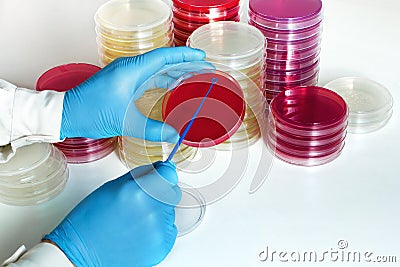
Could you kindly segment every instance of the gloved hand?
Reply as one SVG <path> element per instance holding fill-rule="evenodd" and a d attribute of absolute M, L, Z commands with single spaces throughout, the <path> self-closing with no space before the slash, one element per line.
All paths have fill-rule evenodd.
<path fill-rule="evenodd" d="M 50 234 L 45 236 L 43 240 L 49 240 L 56 244 L 77 267 L 107 266 L 152 266 L 161 262 L 170 251 L 174 244 L 177 234 L 177 230 L 174 224 L 175 216 L 174 206 L 179 203 L 182 193 L 176 184 L 178 180 L 175 165 L 169 162 L 157 162 L 151 165 L 141 166 L 122 176 L 106 183 L 92 193 L 73 209 L 67 216 Z M 149 192 L 155 195 L 150 196 Z"/>
<path fill-rule="evenodd" d="M 130 108 L 129 111 L 135 114 L 129 114 L 129 118 L 135 118 L 129 129 L 123 129 L 125 113 L 138 88 L 151 76 L 168 65 L 186 62 L 203 60 L 206 56 L 203 51 L 186 47 L 175 47 L 173 48 L 160 48 L 135 57 L 118 58 L 84 82 L 66 93 L 64 98 L 60 138 L 83 137 L 97 139 L 116 136 L 127 135 L 152 141 L 161 141 L 175 143 L 179 138 L 178 134 L 174 128 L 161 122 L 149 119 L 135 108 Z"/>

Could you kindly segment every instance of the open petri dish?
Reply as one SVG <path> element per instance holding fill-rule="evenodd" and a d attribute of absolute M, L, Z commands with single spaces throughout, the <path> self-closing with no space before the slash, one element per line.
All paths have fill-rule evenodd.
<path fill-rule="evenodd" d="M 178 237 L 185 235 L 191 232 L 200 225 L 204 216 L 206 209 L 206 203 L 204 198 L 199 191 L 192 187 L 179 181 L 178 186 L 180 187 L 182 194 L 181 200 L 175 208 L 175 224 L 177 228 L 178 232 Z"/>
<path fill-rule="evenodd" d="M 44 143 L 36 143 L 31 145 L 25 146 L 17 149 L 16 154 L 8 162 L 0 164 L 0 202 L 11 205 L 25 206 L 38 204 L 46 201 L 54 197 L 62 191 L 68 179 L 68 171 L 66 159 L 62 152 L 50 144 Z"/>
<path fill-rule="evenodd" d="M 100 70 L 100 68 L 91 64 L 81 63 L 69 63 L 71 64 L 62 65 L 52 68 L 41 75 L 37 81 L 36 88 L 38 91 L 49 90 L 53 90 L 61 92 L 64 92 L 75 87 L 89 78 L 94 74 Z M 54 144 L 58 148 L 66 155 L 68 163 L 85 163 L 95 161 L 105 157 L 114 151 L 117 145 L 117 138 L 106 138 L 97 140 L 85 138 L 68 138 L 62 142 Z"/>
<path fill-rule="evenodd" d="M 284 124 L 295 127 L 307 129 L 314 129 L 316 130 L 336 125 L 347 120 L 348 112 L 348 108 L 346 102 L 337 94 L 325 88 L 314 86 L 306 86 L 304 87 L 298 87 L 287 90 L 278 95 L 271 103 L 271 110 L 275 118 L 281 120 L 283 125 Z"/>
<path fill-rule="evenodd" d="M 194 75 L 192 74 L 180 78 L 165 95 L 163 103 L 163 120 L 182 134 L 208 91 L 210 91 L 202 107 L 185 138 L 182 143 L 194 147 L 209 147 L 214 146 L 223 142 L 230 138 L 239 128 L 245 115 L 246 106 L 242 89 L 235 79 L 222 71 L 206 70 Z M 208 90 L 212 87 L 211 91 Z"/>
<path fill-rule="evenodd" d="M 287 162 L 298 165 L 311 166 L 323 164 L 332 160 L 338 156 L 344 147 L 347 126 L 348 108 L 343 99 L 337 94 L 325 88 L 313 86 L 297 87 L 279 93 L 271 102 L 268 123 L 270 125 L 267 138 L 267 143 L 275 152 L 277 157 Z"/>
<path fill-rule="evenodd" d="M 326 84 L 325 87 L 332 90 L 340 95 L 346 102 L 349 107 L 349 119 L 348 131 L 352 133 L 365 133 L 377 130 L 384 126 L 390 120 L 393 110 L 393 98 L 388 89 L 382 85 L 370 79 L 358 77 L 347 77 L 334 80 Z"/>

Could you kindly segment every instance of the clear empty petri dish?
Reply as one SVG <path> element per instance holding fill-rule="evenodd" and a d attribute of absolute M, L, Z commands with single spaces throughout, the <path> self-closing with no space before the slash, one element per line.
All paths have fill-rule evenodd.
<path fill-rule="evenodd" d="M 349 108 L 349 120 L 348 131 L 352 133 L 365 133 L 377 130 L 384 126 L 390 120 L 393 110 L 393 98 L 388 89 L 382 85 L 370 79 L 358 77 L 346 77 L 334 80 L 326 84 L 325 87 L 334 91 L 343 97 Z"/>
<path fill-rule="evenodd" d="M 62 191 L 68 179 L 68 172 L 66 159 L 62 152 L 50 144 L 44 143 L 36 143 L 31 145 L 25 146 L 17 149 L 16 154 L 8 162 L 0 164 L 0 202 L 11 205 L 17 205 L 22 206 L 39 204 L 52 198 Z"/>
<path fill-rule="evenodd" d="M 178 186 L 180 187 L 182 194 L 181 200 L 178 204 L 175 209 L 175 224 L 177 228 L 178 232 L 178 237 L 185 235 L 191 232 L 199 226 L 205 214 L 206 208 L 206 203 L 204 198 L 199 191 L 192 187 L 179 181 Z"/>

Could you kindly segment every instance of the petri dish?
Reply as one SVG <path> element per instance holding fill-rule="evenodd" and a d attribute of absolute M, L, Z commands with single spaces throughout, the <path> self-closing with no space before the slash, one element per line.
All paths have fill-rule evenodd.
<path fill-rule="evenodd" d="M 321 34 L 322 32 L 322 21 L 308 28 L 304 28 L 299 30 L 295 30 L 291 31 L 287 30 L 278 30 L 267 28 L 257 24 L 251 20 L 250 19 L 249 24 L 254 26 L 260 30 L 264 35 L 267 39 L 286 41 L 299 41 L 310 38 L 314 37 Z"/>
<path fill-rule="evenodd" d="M 382 85 L 370 79 L 359 77 L 344 77 L 332 81 L 326 84 L 325 87 L 332 90 L 342 96 L 349 108 L 349 132 L 354 133 L 365 133 L 377 130 L 384 126 L 390 120 L 393 110 L 393 98 L 388 89 Z"/>
<path fill-rule="evenodd" d="M 306 68 L 297 70 L 288 71 L 274 70 L 270 70 L 266 69 L 263 74 L 263 77 L 264 81 L 275 82 L 295 82 L 307 79 L 313 76 L 317 73 L 319 72 L 319 60 L 312 65 Z"/>
<path fill-rule="evenodd" d="M 126 40 L 118 39 L 111 37 L 107 37 L 100 35 L 96 38 L 96 41 L 98 45 L 104 45 L 105 47 L 109 47 L 112 49 L 123 50 L 142 49 L 148 47 L 153 47 L 162 45 L 166 43 L 172 39 L 173 31 L 172 27 L 168 32 L 164 32 L 164 34 L 156 38 L 148 39 L 149 40 L 141 39 L 137 39 L 132 41 L 130 40 Z"/>
<path fill-rule="evenodd" d="M 25 206 L 38 204 L 46 201 L 52 198 L 62 191 L 68 179 L 68 171 L 66 159 L 63 153 L 52 145 L 47 143 L 36 143 L 31 145 L 25 146 L 17 149 L 16 153 L 10 161 L 0 164 L 0 202 L 11 205 Z"/>
<path fill-rule="evenodd" d="M 214 12 L 218 13 L 219 11 L 224 10 L 235 7 L 235 6 L 239 6 L 239 0 L 185 0 L 173 0 L 173 5 L 182 9 L 184 9 L 188 11 L 197 12 Z"/>
<path fill-rule="evenodd" d="M 245 115 L 245 110 L 246 106 L 242 89 L 235 79 L 229 75 L 221 71 L 213 71 L 209 70 L 193 75 L 192 73 L 187 77 L 183 77 L 177 81 L 175 85 L 166 94 L 163 101 L 163 120 L 182 134 L 210 87 L 213 86 L 201 109 L 193 123 L 182 144 L 197 147 L 209 147 L 214 146 L 227 140 L 237 131 L 241 124 Z M 212 79 L 217 79 L 217 83 L 212 83 Z"/>
<path fill-rule="evenodd" d="M 296 51 L 306 49 L 310 47 L 313 47 L 316 43 L 320 44 L 322 39 L 320 34 L 309 38 L 304 39 L 295 41 L 286 41 L 269 39 L 267 43 L 267 49 L 273 50 L 276 51 L 290 51 L 294 50 Z"/>
<path fill-rule="evenodd" d="M 320 57 L 319 58 L 320 52 L 317 52 L 317 53 L 308 58 L 301 60 L 293 60 L 279 61 L 268 59 L 265 60 L 264 70 L 277 71 L 292 71 L 300 69 L 304 69 L 311 66 L 315 64 L 319 61 Z"/>
<path fill-rule="evenodd" d="M 36 91 L 52 90 L 60 92 L 64 92 L 75 87 L 81 83 L 100 70 L 98 66 L 93 65 L 84 63 L 72 63 L 68 64 L 57 66 L 48 70 L 41 75 L 38 79 L 36 83 Z"/>
<path fill-rule="evenodd" d="M 172 39 L 165 43 L 166 44 L 160 46 L 142 49 L 130 49 L 118 50 L 105 48 L 103 44 L 98 49 L 98 53 L 100 57 L 100 61 L 104 64 L 104 62 L 108 62 L 109 63 L 116 59 L 116 58 L 123 57 L 130 57 L 142 54 L 150 51 L 157 48 L 162 47 L 170 47 L 174 44 Z"/>
<path fill-rule="evenodd" d="M 302 87 L 296 87 L 282 92 L 273 99 L 271 103 L 271 111 L 275 119 L 279 120 L 284 125 L 291 127 L 295 127 L 303 129 L 311 129 L 315 130 L 333 127 L 347 120 L 348 112 L 348 108 L 346 102 L 336 93 L 323 87 L 311 86 L 306 86 Z"/>
<path fill-rule="evenodd" d="M 187 42 L 188 46 L 201 49 L 205 51 L 208 59 L 213 62 L 224 64 L 236 69 L 249 67 L 261 61 L 264 51 L 266 41 L 262 33 L 256 28 L 244 23 L 224 21 L 226 22 L 217 22 L 205 25 L 193 32 Z"/>
<path fill-rule="evenodd" d="M 164 1 L 158 0 L 113 0 L 107 2 L 100 6 L 95 15 L 95 22 L 103 28 L 120 32 L 139 32 L 143 31 L 156 32 L 158 28 L 163 28 L 165 24 L 167 24 L 169 20 L 172 16 L 172 12 L 169 6 Z"/>
<path fill-rule="evenodd" d="M 308 23 L 313 23 L 314 21 L 319 19 L 322 12 L 322 0 L 310 0 L 298 1 L 284 0 L 278 2 L 274 0 L 249 0 L 249 11 L 264 19 L 264 21 L 269 22 L 279 22 L 274 26 L 272 23 L 270 27 L 281 28 L 285 28 L 289 27 L 285 24 L 293 24 L 299 27 L 301 27 Z"/>
<path fill-rule="evenodd" d="M 231 20 L 234 18 L 239 17 L 239 14 L 240 6 L 236 6 L 232 8 L 220 10 L 221 11 L 210 10 L 206 12 L 200 12 L 188 11 L 175 6 L 173 8 L 173 16 L 190 22 L 207 23 L 211 22 L 227 20 Z"/>
<path fill-rule="evenodd" d="M 268 123 L 272 130 L 271 134 L 277 138 L 286 142 L 290 144 L 297 145 L 314 147 L 315 146 L 321 146 L 329 144 L 334 143 L 345 137 L 346 135 L 347 124 L 345 123 L 337 129 L 333 130 L 327 134 L 311 136 L 309 134 L 303 135 L 302 132 L 290 131 L 291 129 L 280 128 L 280 125 L 273 119 L 271 114 L 269 114 L 268 119 Z"/>
<path fill-rule="evenodd" d="M 64 92 L 73 88 L 85 81 L 101 69 L 100 68 L 91 64 L 81 63 L 69 63 L 71 64 L 60 65 L 48 70 L 39 77 L 36 84 L 36 90 L 40 91 L 47 90 L 53 90 L 61 92 Z M 113 152 L 117 145 L 117 138 L 108 138 L 96 140 L 85 138 L 68 138 L 62 142 L 56 143 L 55 146 L 61 150 L 66 155 L 68 163 L 86 163 L 101 159 Z"/>
<path fill-rule="evenodd" d="M 192 187 L 179 181 L 178 186 L 180 187 L 182 194 L 181 200 L 175 208 L 175 224 L 177 228 L 178 232 L 178 237 L 183 236 L 191 232 L 199 226 L 203 219 L 205 214 L 206 208 L 206 203 L 204 198 L 199 191 Z"/>
<path fill-rule="evenodd" d="M 267 60 L 282 61 L 286 63 L 287 62 L 293 62 L 305 60 L 309 60 L 319 56 L 320 48 L 321 50 L 320 45 L 318 43 L 313 46 L 306 49 L 300 50 L 299 50 L 277 51 L 268 49 L 265 50 Z"/>
<path fill-rule="evenodd" d="M 270 151 L 279 159 L 288 163 L 296 165 L 309 167 L 321 165 L 331 162 L 339 156 L 344 148 L 345 142 L 342 142 L 336 149 L 333 153 L 326 155 L 315 157 L 303 157 L 296 155 L 291 154 L 281 150 L 279 147 L 274 147 L 274 144 L 270 142 L 270 139 L 267 139 L 267 146 Z"/>
<path fill-rule="evenodd" d="M 334 153 L 338 150 L 340 150 L 344 143 L 344 137 L 336 142 L 330 144 L 319 146 L 303 146 L 295 145 L 287 143 L 283 140 L 276 138 L 271 137 L 271 145 L 275 147 L 279 150 L 285 153 L 293 156 L 297 156 L 301 158 L 311 158 L 322 157 L 330 155 Z"/>
<path fill-rule="evenodd" d="M 318 82 L 318 77 L 319 73 L 316 73 L 316 74 L 312 76 L 309 78 L 295 82 L 270 82 L 266 81 L 263 83 L 264 93 L 267 94 L 271 95 L 275 95 L 275 96 L 281 92 L 295 87 L 304 86 L 309 86 L 316 85 Z"/>

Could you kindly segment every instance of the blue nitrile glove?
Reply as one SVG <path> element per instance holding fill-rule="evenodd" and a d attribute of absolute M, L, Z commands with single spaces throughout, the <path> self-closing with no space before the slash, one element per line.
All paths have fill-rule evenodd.
<path fill-rule="evenodd" d="M 83 137 L 97 139 L 116 136 L 127 135 L 152 141 L 162 141 L 174 143 L 180 138 L 174 128 L 161 122 L 149 119 L 139 112 L 136 108 L 132 110 L 135 114 L 128 117 L 134 119 L 131 129 L 123 129 L 123 122 L 127 108 L 137 89 L 151 76 L 166 66 L 179 63 L 204 60 L 205 55 L 203 51 L 186 47 L 174 47 L 172 48 L 160 48 L 135 57 L 118 58 L 84 82 L 66 93 L 64 98 L 60 138 Z"/>
<path fill-rule="evenodd" d="M 106 183 L 93 192 L 74 208 L 58 226 L 49 234 L 45 236 L 43 240 L 49 240 L 56 244 L 76 267 L 123 266 L 152 266 L 158 264 L 165 258 L 172 248 L 176 239 L 177 230 L 174 224 L 175 216 L 174 206 L 179 203 L 182 193 L 176 184 L 178 180 L 175 164 L 168 162 L 158 162 L 151 165 L 141 166 L 122 176 Z M 147 192 L 152 192 L 156 196 L 150 196 Z"/>

